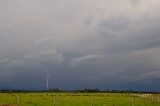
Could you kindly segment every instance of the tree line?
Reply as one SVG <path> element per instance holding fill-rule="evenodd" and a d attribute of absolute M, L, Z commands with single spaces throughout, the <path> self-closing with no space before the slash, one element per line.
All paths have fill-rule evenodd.
<path fill-rule="evenodd" d="M 35 93 L 39 93 L 42 92 L 40 93 L 46 92 L 50 93 L 55 92 L 64 92 L 79 93 L 154 93 L 155 94 L 160 93 L 160 92 L 148 91 L 143 91 L 129 90 L 101 90 L 97 88 L 93 89 L 87 88 L 83 89 L 79 89 L 73 90 L 69 90 L 55 89 L 41 90 L 24 90 L 10 89 L 2 89 L 1 88 L 0 93 L 33 93 L 31 92 Z"/>

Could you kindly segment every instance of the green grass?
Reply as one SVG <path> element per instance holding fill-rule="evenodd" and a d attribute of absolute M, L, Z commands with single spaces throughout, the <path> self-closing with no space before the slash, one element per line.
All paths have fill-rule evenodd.
<path fill-rule="evenodd" d="M 17 106 L 160 106 L 160 102 L 158 102 L 158 96 L 160 99 L 160 95 L 154 95 L 148 96 L 145 98 L 138 95 L 123 93 L 48 93 L 50 94 L 44 93 L 18 93 L 20 94 L 12 93 L 13 94 L 5 93 L 0 93 L 0 106 L 5 104 L 6 105 L 13 104 L 17 104 L 18 100 L 18 95 L 19 97 L 19 105 Z M 135 97 L 135 101 L 134 103 L 134 99 Z"/>

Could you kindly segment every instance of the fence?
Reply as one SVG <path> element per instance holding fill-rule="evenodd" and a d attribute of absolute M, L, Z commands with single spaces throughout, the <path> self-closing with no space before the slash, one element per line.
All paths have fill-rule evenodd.
<path fill-rule="evenodd" d="M 160 95 L 152 95 L 144 96 L 144 94 L 138 95 L 140 94 L 106 94 L 108 93 L 103 94 L 99 93 L 100 94 L 70 94 L 72 93 L 65 94 L 61 93 L 55 94 L 34 93 L 24 94 L 26 93 L 21 93 L 19 94 L 0 94 L 0 106 L 160 106 L 160 104 L 159 99 Z"/>

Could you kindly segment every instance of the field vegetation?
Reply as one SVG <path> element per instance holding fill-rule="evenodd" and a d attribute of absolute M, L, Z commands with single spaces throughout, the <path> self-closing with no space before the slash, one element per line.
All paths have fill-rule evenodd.
<path fill-rule="evenodd" d="M 52 93 L 48 93 L 42 92 L 44 93 L 0 93 L 0 106 L 160 106 L 160 95 L 158 94 L 147 94 L 129 93 L 79 93 L 75 92 L 70 93 L 64 92 Z"/>

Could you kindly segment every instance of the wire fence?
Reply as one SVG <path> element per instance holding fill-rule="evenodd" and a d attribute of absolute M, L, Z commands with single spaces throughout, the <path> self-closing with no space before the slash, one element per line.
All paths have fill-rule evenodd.
<path fill-rule="evenodd" d="M 160 106 L 160 95 L 156 95 L 138 94 L 5 94 L 1 95 L 0 93 L 0 106 Z"/>

